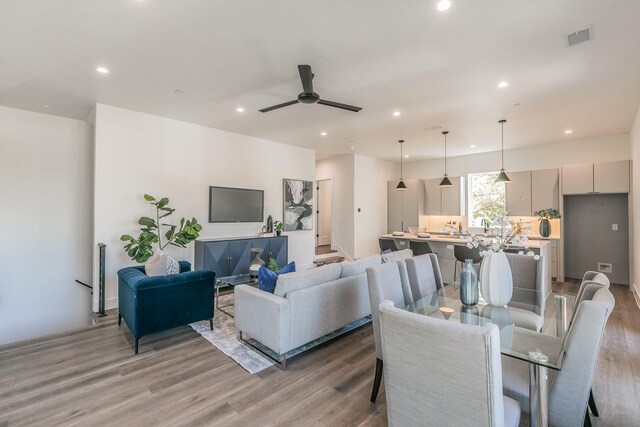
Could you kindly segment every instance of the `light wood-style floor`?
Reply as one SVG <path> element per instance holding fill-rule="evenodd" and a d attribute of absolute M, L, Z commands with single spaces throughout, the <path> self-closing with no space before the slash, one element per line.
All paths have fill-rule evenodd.
<path fill-rule="evenodd" d="M 284 372 L 274 367 L 255 375 L 250 375 L 190 328 L 183 327 L 142 339 L 139 356 L 133 354 L 130 335 L 124 325 L 118 329 L 114 312 L 96 327 L 0 347 L 0 426 L 29 425 L 98 425 L 102 426 L 159 425 L 273 425 L 382 426 L 387 425 L 384 386 L 375 405 L 369 402 L 374 369 L 375 352 L 371 325 L 366 326 L 333 342 L 293 358 Z M 638 309 L 627 287 L 612 285 L 617 303 L 608 323 L 593 388 L 602 416 L 593 419 L 595 426 L 639 426 L 640 419 L 640 318 Z M 576 285 L 557 284 L 556 290 L 575 293 Z"/>

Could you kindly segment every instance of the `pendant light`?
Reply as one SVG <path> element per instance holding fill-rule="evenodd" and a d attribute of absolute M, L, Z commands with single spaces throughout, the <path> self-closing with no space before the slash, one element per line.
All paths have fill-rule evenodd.
<path fill-rule="evenodd" d="M 507 121 L 503 119 L 498 121 L 501 125 L 502 129 L 502 134 L 501 157 L 501 169 L 500 173 L 494 182 L 499 183 L 504 183 L 506 184 L 511 182 L 511 181 L 505 172 L 504 165 L 504 123 Z"/>
<path fill-rule="evenodd" d="M 400 151 L 401 169 L 400 180 L 396 187 L 397 192 L 398 191 L 406 191 L 407 187 L 403 180 L 403 162 L 402 145 L 404 141 L 405 140 L 399 140 L 400 146 Z"/>
<path fill-rule="evenodd" d="M 445 163 L 444 171 L 444 175 L 442 180 L 439 185 L 439 187 L 451 187 L 452 183 L 449 178 L 447 174 L 447 135 L 450 131 L 443 131 L 442 134 L 444 135 L 445 141 L 445 150 L 444 165 Z"/>

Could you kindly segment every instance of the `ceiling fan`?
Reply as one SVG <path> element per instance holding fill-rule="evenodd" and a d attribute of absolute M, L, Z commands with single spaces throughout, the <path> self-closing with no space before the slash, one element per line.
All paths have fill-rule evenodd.
<path fill-rule="evenodd" d="M 313 91 L 313 86 L 312 82 L 314 75 L 311 70 L 311 66 L 307 65 L 298 65 L 298 68 L 302 84 L 303 90 L 298 96 L 296 100 L 290 101 L 272 106 L 259 110 L 260 112 L 264 113 L 299 103 L 308 104 L 313 104 L 317 103 L 323 105 L 344 109 L 349 111 L 358 112 L 363 108 L 321 99 L 319 95 Z"/>

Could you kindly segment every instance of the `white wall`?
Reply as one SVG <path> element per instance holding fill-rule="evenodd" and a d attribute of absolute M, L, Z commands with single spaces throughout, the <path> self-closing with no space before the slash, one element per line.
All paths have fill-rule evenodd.
<path fill-rule="evenodd" d="M 632 160 L 632 192 L 633 230 L 640 230 L 640 107 L 636 114 L 632 127 L 630 135 Z M 633 276 L 630 281 L 637 297 L 640 297 L 640 237 L 637 236 L 637 232 L 633 232 Z"/>
<path fill-rule="evenodd" d="M 90 325 L 91 321 L 91 291 L 75 283 L 75 278 L 91 285 L 93 128 L 85 122 L 15 109 L 0 107 L 0 199 L 2 203 L 0 222 L 3 227 L 2 243 L 0 253 L 0 344 L 12 342 Z"/>
<path fill-rule="evenodd" d="M 96 108 L 95 199 L 95 218 L 94 241 L 107 244 L 106 291 L 107 308 L 114 307 L 117 302 L 117 272 L 121 267 L 137 264 L 128 258 L 119 239 L 120 235 L 138 233 L 137 220 L 141 215 L 152 215 L 153 209 L 142 198 L 144 193 L 168 197 L 176 211 L 170 218 L 177 222 L 181 217 L 196 217 L 203 227 L 200 238 L 256 236 L 264 223 L 208 224 L 208 189 L 210 185 L 261 189 L 265 191 L 265 220 L 270 213 L 275 220 L 282 220 L 282 178 L 293 178 L 314 181 L 315 152 L 310 150 L 114 107 L 98 104 Z M 284 233 L 289 236 L 289 258 L 302 267 L 310 265 L 314 258 L 315 230 Z M 175 259 L 193 261 L 194 244 L 190 244 L 187 249 L 171 247 L 168 251 Z"/>
<path fill-rule="evenodd" d="M 396 165 L 390 162 L 366 156 L 355 154 L 354 181 L 354 247 L 355 257 L 359 258 L 375 254 L 380 252 L 378 241 L 379 235 L 387 233 L 387 181 L 398 178 Z"/>
<path fill-rule="evenodd" d="M 329 158 L 316 161 L 315 180 L 329 179 L 333 179 L 333 201 L 332 230 L 332 247 L 337 250 L 342 255 L 350 259 L 355 258 L 354 230 L 354 154 L 348 154 Z"/>
<path fill-rule="evenodd" d="M 570 164 L 591 163 L 631 159 L 630 138 L 629 134 L 561 141 L 551 143 L 509 150 L 505 150 L 504 159 L 506 172 L 515 171 L 555 168 Z M 449 158 L 447 162 L 447 171 L 450 176 L 465 176 L 470 173 L 495 171 L 500 169 L 500 151 L 474 154 Z M 433 178 L 442 176 L 444 163 L 442 159 L 410 162 L 405 163 L 404 174 L 406 178 Z"/>

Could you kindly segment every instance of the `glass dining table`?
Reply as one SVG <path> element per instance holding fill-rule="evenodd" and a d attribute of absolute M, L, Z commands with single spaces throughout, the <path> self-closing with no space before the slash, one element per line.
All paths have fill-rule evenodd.
<path fill-rule="evenodd" d="M 465 306 L 460 300 L 459 292 L 454 284 L 450 284 L 404 307 L 407 311 L 447 321 L 480 326 L 489 323 L 495 324 L 500 329 L 501 354 L 529 364 L 529 383 L 530 397 L 529 402 L 530 426 L 548 426 L 548 370 L 561 371 L 564 353 L 564 336 L 567 331 L 571 317 L 575 300 L 574 296 L 550 292 L 544 294 L 539 291 L 514 287 L 512 300 L 505 306 L 491 306 L 481 298 L 476 306 Z"/>

